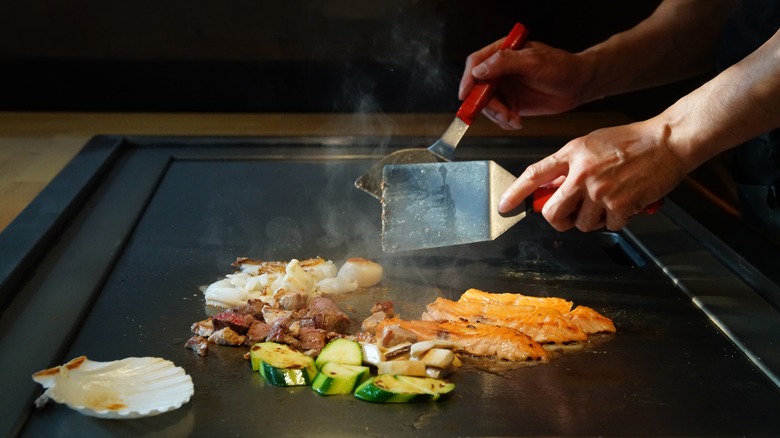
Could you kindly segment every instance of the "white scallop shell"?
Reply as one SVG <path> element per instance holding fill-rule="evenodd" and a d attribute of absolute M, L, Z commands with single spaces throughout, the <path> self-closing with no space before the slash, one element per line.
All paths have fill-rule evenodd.
<path fill-rule="evenodd" d="M 161 358 L 149 357 L 134 357 L 108 362 L 91 361 L 84 356 L 80 356 L 63 365 L 47 369 L 34 374 L 32 379 L 42 385 L 47 389 L 35 403 L 40 405 L 50 399 L 63 404 L 86 415 L 103 418 L 117 419 L 134 418 L 155 415 L 176 409 L 188 402 L 194 393 L 194 388 L 191 377 L 181 368 L 176 366 L 170 361 Z"/>

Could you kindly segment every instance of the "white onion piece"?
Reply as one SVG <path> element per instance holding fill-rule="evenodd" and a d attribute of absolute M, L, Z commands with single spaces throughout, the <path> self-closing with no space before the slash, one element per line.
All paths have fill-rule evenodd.
<path fill-rule="evenodd" d="M 331 261 L 325 261 L 325 262 L 314 264 L 316 265 L 308 266 L 304 267 L 305 272 L 309 274 L 315 283 L 321 281 L 322 279 L 336 277 L 338 270 L 334 263 Z"/>
<path fill-rule="evenodd" d="M 85 415 L 113 419 L 125 419 L 156 415 L 176 409 L 188 402 L 194 393 L 194 388 L 191 377 L 181 368 L 176 366 L 170 361 L 161 358 L 149 357 L 134 357 L 108 362 L 89 361 L 84 355 L 63 365 L 40 371 L 32 376 L 34 381 L 43 385 L 46 390 L 36 402 L 39 406 L 50 399 L 63 404 Z"/>
<path fill-rule="evenodd" d="M 373 261 L 361 258 L 349 258 L 344 264 L 339 271 L 337 276 L 343 278 L 356 281 L 360 288 L 370 287 L 375 285 L 381 281 L 383 273 L 383 269 L 381 265 Z"/>
<path fill-rule="evenodd" d="M 334 277 L 332 278 L 326 278 L 320 281 L 316 285 L 316 289 L 322 293 L 327 294 L 335 294 L 351 292 L 358 289 L 358 284 L 356 281 L 340 277 Z"/>
<path fill-rule="evenodd" d="M 314 286 L 314 282 L 311 276 L 307 273 L 304 270 L 297 259 L 292 259 L 286 267 L 284 276 L 281 277 L 272 284 L 272 288 L 274 295 L 279 291 L 282 290 L 287 293 L 294 292 L 309 294 L 312 290 Z"/>
<path fill-rule="evenodd" d="M 229 280 L 225 279 L 214 283 L 209 286 L 204 293 L 207 304 L 222 307 L 231 307 L 245 303 L 247 299 L 247 293 L 242 289 L 234 287 Z"/>

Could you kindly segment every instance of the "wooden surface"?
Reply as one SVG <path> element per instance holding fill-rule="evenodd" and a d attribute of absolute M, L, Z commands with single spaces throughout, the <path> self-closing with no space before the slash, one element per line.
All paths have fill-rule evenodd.
<path fill-rule="evenodd" d="M 6 228 L 16 217 L 95 134 L 136 135 L 259 136 L 429 136 L 434 139 L 441 135 L 452 120 L 453 114 L 200 114 L 178 113 L 57 113 L 35 112 L 0 112 L 0 231 Z M 601 127 L 625 123 L 630 121 L 623 115 L 611 113 L 572 113 L 558 116 L 529 118 L 524 121 L 524 130 L 510 132 L 501 130 L 482 116 L 468 131 L 467 136 L 579 136 Z"/>

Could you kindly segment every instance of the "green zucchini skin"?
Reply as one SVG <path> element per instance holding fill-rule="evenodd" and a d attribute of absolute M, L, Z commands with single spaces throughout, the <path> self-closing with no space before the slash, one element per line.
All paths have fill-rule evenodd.
<path fill-rule="evenodd" d="M 362 347 L 358 342 L 343 338 L 338 338 L 331 341 L 322 349 L 315 362 L 319 369 L 327 362 L 335 362 L 350 365 L 361 365 L 363 360 L 363 354 Z"/>
<path fill-rule="evenodd" d="M 310 385 L 317 373 L 314 359 L 283 344 L 272 342 L 261 342 L 253 345 L 250 350 L 250 361 L 254 370 L 256 366 L 261 376 L 269 383 L 276 386 L 303 386 Z"/>
<path fill-rule="evenodd" d="M 312 382 L 312 389 L 322 395 L 329 395 L 350 394 L 371 375 L 368 367 L 355 365 L 347 365 L 334 362 L 325 362 Z"/>
<path fill-rule="evenodd" d="M 378 403 L 403 403 L 429 401 L 436 401 L 453 390 L 456 385 L 437 379 L 394 375 L 390 374 L 381 374 L 367 380 L 356 389 L 354 394 L 356 398 L 366 401 Z"/>

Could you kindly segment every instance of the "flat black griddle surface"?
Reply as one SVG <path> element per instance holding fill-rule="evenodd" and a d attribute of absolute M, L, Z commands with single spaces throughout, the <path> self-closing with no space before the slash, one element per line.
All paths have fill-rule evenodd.
<path fill-rule="evenodd" d="M 3 394 L 6 411 L 18 416 L 13 430 L 25 436 L 129 436 L 157 434 L 167 436 L 385 436 L 612 435 L 657 436 L 770 435 L 780 430 L 780 391 L 692 302 L 689 296 L 623 234 L 555 232 L 539 216 L 530 216 L 494 242 L 391 255 L 380 252 L 380 203 L 351 184 L 375 159 L 370 148 L 275 143 L 270 140 L 144 139 L 121 141 L 113 146 L 112 164 L 72 216 L 60 239 L 33 265 L 38 269 L 15 290 L 1 322 L 5 328 L 26 329 L 25 312 L 34 305 L 39 324 L 17 355 L 19 363 L 1 385 L 16 392 L 16 401 Z M 458 387 L 445 402 L 402 405 L 370 404 L 348 396 L 322 397 L 307 388 L 280 388 L 267 385 L 242 357 L 244 349 L 213 346 L 205 359 L 183 348 L 191 324 L 209 315 L 200 288 L 226 275 L 237 255 L 275 261 L 320 256 L 339 264 L 352 255 L 374 259 L 385 267 L 384 288 L 367 299 L 340 298 L 367 317 L 371 299 L 392 299 L 409 312 L 419 311 L 437 296 L 455 298 L 471 286 L 489 291 L 563 297 L 594 308 L 613 319 L 619 331 L 615 336 L 598 336 L 590 343 L 562 354 L 547 364 L 489 373 L 468 366 L 450 378 Z M 54 404 L 33 411 L 32 400 L 40 391 L 29 374 L 81 355 L 103 362 L 131 356 L 158 356 L 171 360 L 192 375 L 196 390 L 192 401 L 177 411 L 150 418 L 126 421 L 97 420 Z M 517 168 L 531 161 L 527 157 L 504 155 L 503 164 Z M 57 289 L 63 304 L 53 304 L 36 297 Z M 90 260 L 73 272 L 74 259 Z M 662 213 L 642 221 L 665 220 Z M 15 345 L 7 334 L 2 346 Z"/>

